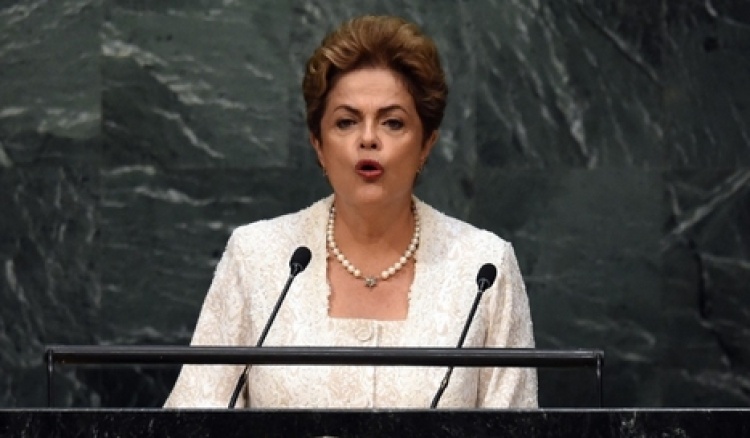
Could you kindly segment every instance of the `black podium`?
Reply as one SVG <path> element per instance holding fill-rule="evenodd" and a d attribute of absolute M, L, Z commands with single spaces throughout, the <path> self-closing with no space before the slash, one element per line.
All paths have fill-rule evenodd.
<path fill-rule="evenodd" d="M 162 410 L 158 409 L 136 410 L 0 410 L 0 436 L 24 438 L 77 437 L 297 437 L 511 437 L 656 437 L 663 438 L 750 437 L 750 410 L 606 410 L 602 409 L 513 411 L 509 410 L 356 410 L 349 411 L 307 410 Z"/>

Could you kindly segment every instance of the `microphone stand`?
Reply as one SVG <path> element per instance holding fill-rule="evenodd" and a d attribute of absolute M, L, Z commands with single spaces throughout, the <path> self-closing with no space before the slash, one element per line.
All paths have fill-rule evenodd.
<path fill-rule="evenodd" d="M 496 269 L 494 265 L 490 264 L 486 264 L 481 267 L 477 277 L 478 290 L 475 296 L 473 303 L 456 347 L 458 349 L 462 348 L 470 326 L 478 307 L 484 291 L 490 287 L 494 282 L 496 275 Z M 436 394 L 431 402 L 430 409 L 435 409 L 439 401 L 446 389 L 455 366 L 450 366 L 447 371 Z"/>
<path fill-rule="evenodd" d="M 483 291 L 479 291 L 476 295 L 466 323 L 463 329 L 456 348 L 461 348 L 467 334 L 471 322 L 477 309 L 482 296 Z M 436 394 L 435 395 L 430 406 L 431 409 L 435 409 L 448 384 L 455 366 L 450 366 L 447 371 Z"/>
<path fill-rule="evenodd" d="M 282 291 L 268 319 L 256 344 L 256 347 L 260 347 L 264 344 L 265 339 L 290 288 L 291 284 L 297 275 L 305 269 L 309 263 L 311 256 L 310 250 L 306 247 L 299 247 L 294 253 L 290 261 L 290 274 Z M 239 395 L 247 380 L 247 374 L 251 364 L 246 364 L 238 380 L 232 395 L 228 408 L 234 408 Z"/>

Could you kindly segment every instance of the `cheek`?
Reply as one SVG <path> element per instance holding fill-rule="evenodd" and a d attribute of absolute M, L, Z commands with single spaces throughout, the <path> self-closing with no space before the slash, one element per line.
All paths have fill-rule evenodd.
<path fill-rule="evenodd" d="M 328 140 L 329 141 L 324 140 L 316 150 L 316 151 L 321 162 L 330 166 L 336 164 L 347 163 L 350 159 L 347 154 L 345 148 L 335 142 Z"/>

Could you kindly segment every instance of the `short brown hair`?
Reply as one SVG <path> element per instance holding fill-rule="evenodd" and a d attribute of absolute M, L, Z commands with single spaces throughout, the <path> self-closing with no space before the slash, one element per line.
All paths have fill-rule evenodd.
<path fill-rule="evenodd" d="M 443 117 L 448 89 L 436 46 L 432 40 L 424 34 L 418 26 L 399 17 L 385 16 L 362 16 L 348 21 L 326 36 L 307 62 L 302 86 L 306 107 L 306 119 L 309 130 L 315 138 L 320 139 L 320 125 L 325 109 L 328 94 L 337 76 L 363 67 L 386 67 L 399 74 L 404 80 L 408 90 L 414 100 L 417 111 L 423 126 L 425 139 L 440 126 Z"/>

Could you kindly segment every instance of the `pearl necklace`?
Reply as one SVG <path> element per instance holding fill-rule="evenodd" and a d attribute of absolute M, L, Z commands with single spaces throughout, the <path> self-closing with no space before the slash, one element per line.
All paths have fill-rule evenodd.
<path fill-rule="evenodd" d="M 413 256 L 419 244 L 421 230 L 419 217 L 417 213 L 416 206 L 412 204 L 412 210 L 415 220 L 415 224 L 414 233 L 407 249 L 397 262 L 381 272 L 379 277 L 375 275 L 363 277 L 362 272 L 352 264 L 338 248 L 334 236 L 334 227 L 335 207 L 332 205 L 330 209 L 327 227 L 327 244 L 332 254 L 343 266 L 351 275 L 358 279 L 363 278 L 366 287 L 373 288 L 377 285 L 379 280 L 386 280 L 394 275 L 404 267 Z"/>

